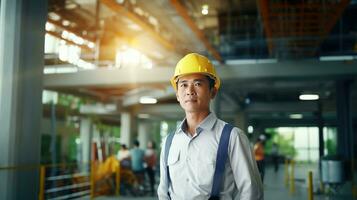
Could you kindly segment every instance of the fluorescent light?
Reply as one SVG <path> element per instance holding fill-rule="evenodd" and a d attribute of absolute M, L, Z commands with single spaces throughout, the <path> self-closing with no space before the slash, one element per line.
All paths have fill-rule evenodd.
<path fill-rule="evenodd" d="M 289 118 L 294 119 L 302 119 L 303 117 L 303 115 L 301 114 L 291 114 L 290 113 Z"/>
<path fill-rule="evenodd" d="M 319 99 L 319 95 L 315 94 L 303 94 L 299 96 L 299 99 L 302 100 L 318 100 Z"/>
<path fill-rule="evenodd" d="M 321 61 L 339 61 L 348 60 L 352 60 L 357 58 L 356 56 L 349 55 L 346 55 L 342 56 L 322 56 L 318 59 Z"/>
<path fill-rule="evenodd" d="M 140 103 L 143 104 L 156 104 L 157 103 L 157 99 L 156 99 L 152 97 L 151 97 L 144 96 L 140 98 Z"/>
<path fill-rule="evenodd" d="M 140 113 L 139 115 L 138 113 L 138 118 L 145 119 L 147 119 L 151 116 L 148 114 Z"/>
<path fill-rule="evenodd" d="M 228 65 L 235 65 L 252 64 L 262 64 L 273 63 L 277 63 L 277 59 L 236 59 L 232 60 L 227 60 L 226 63 Z"/>

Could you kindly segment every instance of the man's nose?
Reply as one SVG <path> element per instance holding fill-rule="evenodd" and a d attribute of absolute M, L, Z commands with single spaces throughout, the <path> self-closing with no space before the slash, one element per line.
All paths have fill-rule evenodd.
<path fill-rule="evenodd" d="M 195 94 L 194 85 L 192 84 L 190 84 L 187 89 L 186 93 L 188 94 L 186 95 L 194 95 Z"/>

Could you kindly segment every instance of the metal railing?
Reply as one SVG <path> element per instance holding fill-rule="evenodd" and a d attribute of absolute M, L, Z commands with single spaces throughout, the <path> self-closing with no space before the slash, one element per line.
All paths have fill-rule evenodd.
<path fill-rule="evenodd" d="M 89 170 L 79 170 L 79 167 L 77 163 L 64 163 L 56 164 L 38 165 L 16 166 L 0 167 L 0 171 L 15 170 L 39 170 L 39 189 L 38 200 L 57 200 L 73 198 L 78 198 L 87 196 L 91 198 L 101 195 L 112 194 L 119 195 L 120 185 L 120 167 L 118 164 L 113 172 L 113 169 L 109 172 L 103 175 L 103 173 L 99 176 L 98 170 L 103 163 L 91 162 L 93 163 L 80 163 L 82 168 L 85 164 Z"/>

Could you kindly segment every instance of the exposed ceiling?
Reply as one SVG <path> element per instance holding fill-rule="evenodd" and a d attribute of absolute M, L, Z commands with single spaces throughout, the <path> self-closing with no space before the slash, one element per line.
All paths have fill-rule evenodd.
<path fill-rule="evenodd" d="M 269 59 L 280 61 L 292 60 L 298 62 L 302 60 L 318 60 L 322 56 L 357 56 L 357 2 L 346 0 L 296 0 L 292 1 L 280 0 L 269 1 L 265 0 L 228 0 L 224 1 L 204 0 L 190 0 L 184 1 L 172 0 L 49 0 L 49 8 L 48 21 L 57 28 L 47 31 L 48 34 L 65 40 L 69 43 L 81 47 L 81 58 L 100 67 L 114 66 L 116 57 L 116 50 L 124 45 L 137 49 L 149 57 L 153 62 L 153 67 L 173 67 L 180 57 L 189 52 L 198 52 L 209 56 L 218 65 L 223 67 L 231 61 L 246 59 L 254 60 Z M 296 78 L 292 77 L 283 79 L 265 78 L 244 80 L 234 79 L 227 80 L 222 91 L 224 101 L 228 101 L 240 107 L 247 105 L 246 101 L 267 103 L 286 102 L 298 103 L 297 96 L 303 92 L 314 92 L 320 94 L 323 99 L 330 102 L 335 102 L 335 76 L 330 79 L 314 79 Z M 159 83 L 148 84 L 130 84 L 123 85 L 63 88 L 49 87 L 50 89 L 88 96 L 104 101 L 114 100 L 124 102 L 131 90 L 137 91 L 144 87 L 164 91 L 170 85 Z M 64 30 L 75 34 L 95 44 L 94 48 L 77 44 L 63 37 Z M 55 55 L 46 55 L 46 67 L 61 66 L 65 63 Z M 163 95 L 158 104 L 163 105 L 175 102 L 175 97 L 172 93 Z M 208 13 L 204 15 L 202 9 L 208 5 Z M 353 84 L 353 91 L 354 97 L 356 88 Z M 357 76 L 353 75 L 352 80 Z"/>

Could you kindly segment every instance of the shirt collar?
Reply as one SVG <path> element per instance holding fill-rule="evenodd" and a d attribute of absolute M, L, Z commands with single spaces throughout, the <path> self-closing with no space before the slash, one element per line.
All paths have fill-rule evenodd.
<path fill-rule="evenodd" d="M 211 130 L 214 126 L 217 120 L 217 118 L 215 114 L 211 112 L 198 126 L 196 129 L 196 132 L 199 133 L 203 130 Z M 187 129 L 186 121 L 187 119 L 185 118 L 178 126 L 176 133 L 183 132 Z"/>

